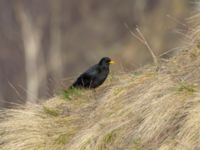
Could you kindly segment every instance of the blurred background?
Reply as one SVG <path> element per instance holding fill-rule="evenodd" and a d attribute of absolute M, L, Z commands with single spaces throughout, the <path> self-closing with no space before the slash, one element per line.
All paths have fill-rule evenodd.
<path fill-rule="evenodd" d="M 194 13 L 196 2 L 188 0 L 172 0 L 168 1 L 160 0 L 83 0 L 0 0 L 0 94 L 1 106 L 4 107 L 11 103 L 38 102 L 44 99 L 51 97 L 61 88 L 67 88 L 80 73 L 90 66 L 96 63 L 104 56 L 108 56 L 116 60 L 117 64 L 113 69 L 114 73 L 133 70 L 153 60 L 145 46 L 130 34 L 130 32 L 125 26 L 126 23 L 134 33 L 136 26 L 139 26 L 157 56 L 174 48 L 178 47 L 184 36 L 183 35 L 188 29 L 186 22 L 188 17 Z"/>

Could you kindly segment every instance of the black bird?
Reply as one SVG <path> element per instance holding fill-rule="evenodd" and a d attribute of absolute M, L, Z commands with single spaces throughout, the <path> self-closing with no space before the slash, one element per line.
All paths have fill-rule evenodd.
<path fill-rule="evenodd" d="M 114 64 L 115 62 L 110 59 L 111 58 L 105 57 L 101 59 L 99 63 L 91 67 L 77 78 L 77 80 L 72 84 L 70 88 L 79 88 L 94 89 L 101 85 L 106 79 L 109 73 L 109 68 L 110 64 Z"/>

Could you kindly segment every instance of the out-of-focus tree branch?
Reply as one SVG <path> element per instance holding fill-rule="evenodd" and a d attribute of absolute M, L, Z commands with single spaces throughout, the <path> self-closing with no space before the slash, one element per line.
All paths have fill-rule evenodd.
<path fill-rule="evenodd" d="M 27 101 L 35 103 L 38 98 L 40 85 L 41 82 L 46 73 L 44 63 L 40 64 L 38 64 L 39 57 L 41 57 L 40 53 L 41 47 L 41 40 L 43 33 L 41 29 L 37 24 L 32 21 L 31 17 L 25 10 L 21 1 L 17 1 L 15 11 L 16 9 L 16 13 L 21 29 L 25 55 L 25 67 L 27 79 Z M 39 68 L 38 65 L 43 66 Z"/>

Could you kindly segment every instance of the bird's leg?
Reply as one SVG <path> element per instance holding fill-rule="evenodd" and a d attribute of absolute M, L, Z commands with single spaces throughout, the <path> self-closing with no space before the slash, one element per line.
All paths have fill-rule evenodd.
<path fill-rule="evenodd" d="M 91 79 L 89 86 L 90 89 L 91 87 L 92 81 Z"/>
<path fill-rule="evenodd" d="M 96 99 L 97 99 L 96 94 L 96 89 L 93 89 L 94 97 Z"/>

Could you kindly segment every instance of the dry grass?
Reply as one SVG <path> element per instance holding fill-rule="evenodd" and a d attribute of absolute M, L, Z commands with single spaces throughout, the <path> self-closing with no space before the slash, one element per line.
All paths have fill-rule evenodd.
<path fill-rule="evenodd" d="M 182 51 L 180 51 L 172 58 L 160 65 L 160 69 L 156 72 L 156 66 L 150 65 L 143 68 L 135 72 L 112 76 L 108 79 L 106 84 L 97 90 L 97 92 L 89 91 L 72 91 L 72 95 L 67 95 L 67 98 L 57 97 L 53 98 L 42 104 L 38 105 L 28 104 L 15 109 L 5 109 L 0 111 L 0 149 L 3 150 L 196 150 L 200 149 L 200 81 L 199 77 L 200 71 L 200 51 L 199 44 L 199 32 L 194 35 L 195 39 L 190 47 Z"/>

